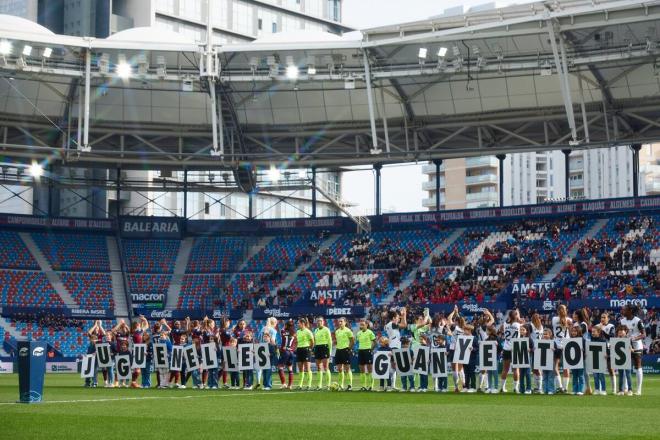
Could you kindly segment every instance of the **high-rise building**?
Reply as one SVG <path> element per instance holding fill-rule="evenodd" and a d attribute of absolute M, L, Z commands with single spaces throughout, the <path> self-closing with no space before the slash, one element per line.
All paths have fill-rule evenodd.
<path fill-rule="evenodd" d="M 628 146 L 574 151 L 569 155 L 569 199 L 595 199 L 633 196 L 633 163 L 631 151 Z M 504 162 L 504 206 L 544 203 L 548 200 L 563 199 L 567 197 L 565 189 L 565 158 L 561 150 L 552 152 L 520 153 L 506 155 Z M 460 209 L 499 206 L 499 161 L 494 155 L 474 158 L 445 160 L 440 168 L 440 209 Z M 660 148 L 656 145 L 644 145 L 640 152 L 639 195 L 660 194 Z M 422 172 L 429 177 L 423 184 L 423 188 L 429 195 L 423 200 L 423 206 L 435 211 L 435 164 L 423 165 Z"/>

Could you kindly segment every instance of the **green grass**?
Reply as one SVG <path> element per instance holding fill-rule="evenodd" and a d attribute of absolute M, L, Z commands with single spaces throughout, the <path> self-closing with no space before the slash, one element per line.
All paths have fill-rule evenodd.
<path fill-rule="evenodd" d="M 76 374 L 46 375 L 45 404 L 12 404 L 18 398 L 18 379 L 16 375 L 0 375 L 0 439 L 56 439 L 60 438 L 92 440 L 105 439 L 188 439 L 221 438 L 236 439 L 285 438 L 292 439 L 339 438 L 351 440 L 377 438 L 383 440 L 406 438 L 489 439 L 589 439 L 660 438 L 660 376 L 646 375 L 644 383 L 644 395 L 640 397 L 557 395 L 553 396 L 407 393 L 244 391 L 107 389 L 85 389 Z"/>

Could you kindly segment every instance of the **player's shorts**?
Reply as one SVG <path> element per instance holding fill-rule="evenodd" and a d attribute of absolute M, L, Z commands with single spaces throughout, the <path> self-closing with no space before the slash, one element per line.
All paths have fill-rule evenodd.
<path fill-rule="evenodd" d="M 358 350 L 358 364 L 361 365 L 372 364 L 373 360 L 372 350 L 368 349 L 364 349 L 362 350 Z"/>
<path fill-rule="evenodd" d="M 503 361 L 511 361 L 512 359 L 512 351 L 510 350 L 503 350 L 502 353 Z"/>
<path fill-rule="evenodd" d="M 292 351 L 286 350 L 282 350 L 279 357 L 278 361 L 278 365 L 281 366 L 292 366 L 294 361 L 294 355 Z"/>
<path fill-rule="evenodd" d="M 643 352 L 642 350 L 634 350 L 632 353 L 633 368 L 635 368 L 635 365 L 638 363 L 636 362 L 641 362 L 641 360 Z"/>
<path fill-rule="evenodd" d="M 335 355 L 334 363 L 337 365 L 350 365 L 351 363 L 351 352 L 350 348 L 344 348 L 342 349 L 337 349 Z"/>
<path fill-rule="evenodd" d="M 310 360 L 310 349 L 307 347 L 303 348 L 297 348 L 296 351 L 296 361 L 299 363 L 305 362 L 309 362 Z"/>
<path fill-rule="evenodd" d="M 329 359 L 330 355 L 330 350 L 328 345 L 316 345 L 314 348 L 314 355 L 316 360 L 319 361 L 317 360 Z"/>

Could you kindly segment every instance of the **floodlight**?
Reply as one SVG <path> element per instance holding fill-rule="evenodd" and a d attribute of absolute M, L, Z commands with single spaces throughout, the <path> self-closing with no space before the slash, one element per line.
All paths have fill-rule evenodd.
<path fill-rule="evenodd" d="M 3 55 L 10 55 L 12 52 L 12 43 L 6 40 L 2 40 L 1 42 L 0 40 L 0 54 Z"/>
<path fill-rule="evenodd" d="M 37 162 L 33 162 L 29 169 L 30 174 L 35 178 L 38 178 L 42 176 L 44 171 L 42 166 L 38 163 Z"/>
<path fill-rule="evenodd" d="M 447 53 L 448 49 L 445 47 L 440 47 L 437 54 L 439 58 L 440 57 L 445 57 Z"/>
<path fill-rule="evenodd" d="M 28 45 L 25 45 L 23 48 L 22 54 L 25 56 L 30 56 L 32 52 L 32 46 Z"/>
<path fill-rule="evenodd" d="M 118 57 L 118 64 L 116 65 L 115 72 L 119 78 L 126 79 L 130 77 L 132 73 L 132 67 L 126 60 L 124 55 L 120 54 Z"/>
<path fill-rule="evenodd" d="M 52 54 L 52 48 L 48 47 L 44 49 L 42 54 L 44 58 L 50 58 Z"/>
<path fill-rule="evenodd" d="M 426 59 L 427 55 L 427 48 L 422 47 L 422 48 L 419 49 L 418 56 L 421 59 Z"/>
<path fill-rule="evenodd" d="M 99 71 L 102 75 L 108 75 L 110 72 L 110 65 L 109 54 L 105 53 L 100 56 L 97 62 Z"/>
<path fill-rule="evenodd" d="M 302 179 L 306 178 L 307 176 L 307 170 L 303 169 L 300 169 L 298 172 L 298 177 Z"/>
<path fill-rule="evenodd" d="M 274 182 L 278 182 L 280 179 L 281 174 L 279 169 L 274 166 L 271 166 L 268 172 L 268 177 L 270 181 Z"/>
<path fill-rule="evenodd" d="M 299 69 L 297 66 L 293 65 L 289 65 L 286 69 L 286 77 L 293 80 L 297 79 L 299 75 Z"/>

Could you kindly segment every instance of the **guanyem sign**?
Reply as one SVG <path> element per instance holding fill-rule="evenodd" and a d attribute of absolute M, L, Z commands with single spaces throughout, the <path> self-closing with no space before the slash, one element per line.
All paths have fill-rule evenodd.
<path fill-rule="evenodd" d="M 215 343 L 201 344 L 199 351 L 194 345 L 172 347 L 172 352 L 168 353 L 166 344 L 153 343 L 153 368 L 158 369 L 167 369 L 171 371 L 176 371 L 200 369 L 207 370 L 220 368 L 220 361 Z M 85 378 L 92 377 L 96 374 L 96 370 L 114 366 L 119 380 L 130 379 L 132 369 L 146 368 L 147 344 L 134 344 L 130 354 L 118 354 L 112 357 L 109 343 L 101 343 L 96 345 L 95 353 L 83 356 L 81 364 L 81 377 Z M 241 344 L 236 347 L 221 347 L 222 368 L 226 371 L 231 372 L 258 369 L 256 370 L 271 369 L 268 343 L 263 343 L 257 344 Z"/>
<path fill-rule="evenodd" d="M 484 341 L 474 346 L 474 338 L 458 336 L 452 359 L 448 359 L 447 350 L 420 346 L 412 350 L 400 349 L 389 351 L 378 351 L 374 353 L 372 376 L 377 379 L 387 379 L 394 370 L 401 377 L 417 374 L 430 375 L 434 378 L 448 376 L 448 363 L 468 364 L 472 350 L 479 350 L 480 370 L 485 371 L 498 369 L 496 341 Z M 605 342 L 586 342 L 581 338 L 571 338 L 563 340 L 562 355 L 563 368 L 569 370 L 586 368 L 588 373 L 608 373 L 606 357 L 608 350 Z M 540 370 L 553 370 L 554 340 L 538 340 L 533 348 L 528 338 L 512 339 L 512 368 L 532 368 Z M 612 370 L 626 370 L 631 368 L 632 357 L 630 339 L 626 338 L 611 338 L 610 343 L 609 354 Z"/>

